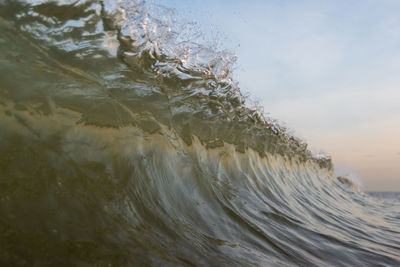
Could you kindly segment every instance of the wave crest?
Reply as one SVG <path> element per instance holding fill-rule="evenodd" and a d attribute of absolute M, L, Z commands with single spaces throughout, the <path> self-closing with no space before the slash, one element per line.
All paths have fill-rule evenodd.
<path fill-rule="evenodd" d="M 400 233 L 396 209 L 344 188 L 334 177 L 330 158 L 313 156 L 305 143 L 288 134 L 284 127 L 265 117 L 260 110 L 249 108 L 238 86 L 231 77 L 234 59 L 231 54 L 193 40 L 191 28 L 185 34 L 176 22 L 170 10 L 160 7 L 154 14 L 143 1 L 94 1 L 30 2 L 0 1 L 0 152 L 0 263 L 38 265 L 208 265 L 242 266 L 289 264 L 314 265 L 363 265 L 375 262 L 398 266 L 398 241 Z"/>

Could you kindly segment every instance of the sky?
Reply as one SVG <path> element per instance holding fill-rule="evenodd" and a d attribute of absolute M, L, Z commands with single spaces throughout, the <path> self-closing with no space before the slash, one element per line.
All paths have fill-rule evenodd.
<path fill-rule="evenodd" d="M 338 176 L 345 174 L 360 178 L 366 191 L 400 191 L 400 0 L 343 0 L 327 1 L 251 0 L 247 1 L 229 0 L 158 0 L 163 5 L 175 9 L 178 17 L 198 24 L 203 33 L 218 37 L 222 46 L 234 52 L 238 58 L 236 76 L 243 92 L 249 92 L 252 99 L 258 101 L 268 115 L 284 123 L 299 137 L 305 140 L 314 151 L 323 151 L 332 156 Z"/>

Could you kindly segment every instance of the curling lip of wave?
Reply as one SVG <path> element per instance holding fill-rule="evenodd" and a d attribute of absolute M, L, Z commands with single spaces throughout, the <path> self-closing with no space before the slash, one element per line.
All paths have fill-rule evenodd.
<path fill-rule="evenodd" d="M 205 114 L 208 120 L 206 124 L 212 124 L 213 117 L 217 117 L 218 123 L 229 125 L 223 127 L 230 128 L 238 127 L 238 124 L 243 124 L 242 131 L 237 131 L 234 139 L 224 136 L 217 136 L 224 131 L 220 129 L 210 138 L 213 142 L 212 146 L 221 145 L 221 141 L 236 144 L 238 150 L 243 152 L 247 147 L 251 147 L 263 155 L 265 151 L 299 157 L 304 160 L 316 160 L 322 167 L 332 168 L 331 159 L 327 156 L 314 156 L 307 149 L 307 144 L 288 134 L 284 128 L 274 121 L 265 117 L 258 108 L 248 108 L 237 84 L 233 82 L 230 74 L 236 59 L 232 54 L 227 51 L 216 52 L 213 48 L 193 41 L 195 35 L 199 33 L 193 27 L 189 27 L 189 32 L 182 31 L 189 23 L 176 30 L 176 22 L 171 15 L 171 9 L 159 9 L 157 17 L 151 16 L 142 2 L 124 1 L 115 6 L 113 1 L 103 1 L 102 5 L 106 18 L 107 29 L 117 29 L 118 39 L 121 43 L 120 58 L 133 69 L 140 69 L 151 70 L 150 79 L 161 79 L 165 81 L 178 79 L 185 85 L 178 90 L 189 90 L 191 96 L 206 96 L 207 107 L 204 113 L 213 112 L 212 116 Z M 240 140 L 244 135 L 257 140 L 253 143 L 249 140 Z M 209 142 L 198 133 L 193 132 L 203 141 Z M 197 122 L 193 122 L 190 128 L 196 129 Z M 199 106 L 192 110 L 192 114 L 199 110 Z M 205 125 L 208 129 L 212 129 L 212 125 Z M 214 99 L 216 107 L 211 107 Z M 175 115 L 178 118 L 183 113 Z M 191 141 L 184 138 L 189 143 Z M 271 144 L 271 139 L 275 139 Z"/>

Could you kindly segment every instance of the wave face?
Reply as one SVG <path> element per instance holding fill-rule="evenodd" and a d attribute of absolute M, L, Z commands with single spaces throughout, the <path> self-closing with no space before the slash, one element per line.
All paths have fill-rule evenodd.
<path fill-rule="evenodd" d="M 334 266 L 400 265 L 400 199 L 385 200 L 352 190 L 333 176 L 333 167 L 329 158 L 318 158 L 312 155 L 305 144 L 287 133 L 283 127 L 262 115 L 257 109 L 248 107 L 237 85 L 230 76 L 235 56 L 196 41 L 196 31 L 188 24 L 179 24 L 168 9 L 138 1 L 0 1 L 0 265 L 71 266 L 175 266 L 273 266 L 277 265 Z"/>

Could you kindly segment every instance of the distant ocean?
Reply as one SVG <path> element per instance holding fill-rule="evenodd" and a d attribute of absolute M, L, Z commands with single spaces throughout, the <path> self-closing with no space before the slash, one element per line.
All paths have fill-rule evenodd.
<path fill-rule="evenodd" d="M 266 118 L 259 109 L 249 107 L 237 83 L 232 77 L 234 54 L 202 44 L 193 24 L 181 23 L 169 10 L 150 1 L 120 0 L 32 1 L 0 0 L 0 266 L 400 266 L 400 193 L 358 192 L 346 178 L 338 179 L 334 176 L 334 167 L 330 158 L 313 155 L 304 142 L 288 133 L 284 127 L 272 119 Z"/>
<path fill-rule="evenodd" d="M 377 199 L 382 200 L 393 201 L 394 204 L 400 205 L 400 192 L 376 192 L 370 191 L 372 192 L 367 192 L 367 194 Z"/>

